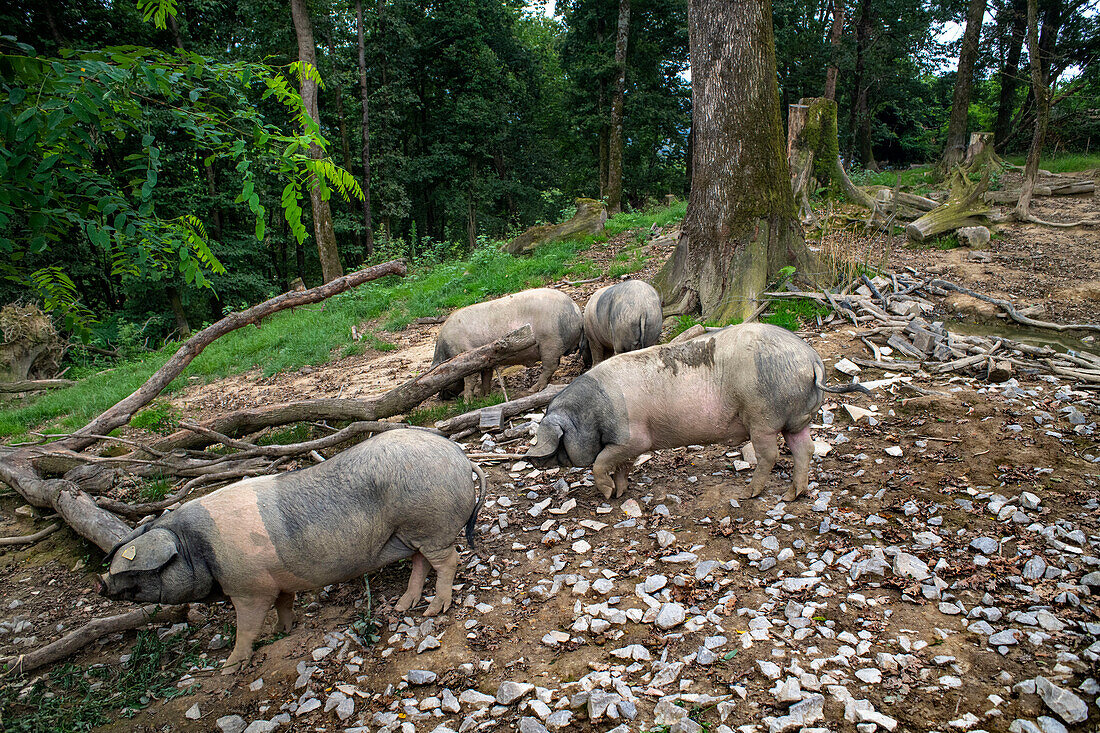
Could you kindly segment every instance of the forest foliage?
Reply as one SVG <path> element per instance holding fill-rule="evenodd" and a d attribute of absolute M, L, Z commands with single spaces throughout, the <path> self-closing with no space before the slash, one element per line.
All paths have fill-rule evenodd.
<path fill-rule="evenodd" d="M 608 127 L 615 73 L 615 31 L 619 0 L 561 0 L 550 18 L 543 4 L 509 0 L 381 0 L 362 4 L 371 169 L 369 187 L 375 250 L 366 256 L 362 195 L 361 130 L 356 2 L 312 0 L 309 7 L 317 51 L 317 68 L 300 64 L 288 5 L 240 0 L 72 0 L 11 0 L 0 11 L 0 173 L 0 297 L 44 302 L 69 331 L 105 343 L 162 341 L 185 319 L 196 325 L 286 289 L 297 277 L 312 286 L 321 280 L 306 186 L 320 185 L 331 202 L 343 266 L 400 256 L 422 261 L 468 259 L 471 253 L 536 223 L 561 220 L 577 196 L 600 197 L 606 187 Z M 781 103 L 822 95 L 827 67 L 837 67 L 840 153 L 853 169 L 909 166 L 935 159 L 942 150 L 956 72 L 949 23 L 962 23 L 967 4 L 958 0 L 844 0 L 845 24 L 838 44 L 830 42 L 834 0 L 773 0 Z M 691 100 L 686 0 L 632 0 L 624 102 L 623 196 L 625 209 L 642 209 L 668 196 L 685 197 L 690 186 Z M 1058 80 L 1048 150 L 1084 152 L 1100 143 L 1097 7 L 1087 0 L 1042 0 L 1041 61 Z M 1026 150 L 1032 110 L 1019 18 L 1026 5 L 1018 0 L 989 0 L 969 113 L 969 130 L 998 130 L 998 149 L 1005 154 Z M 296 88 L 303 72 L 321 81 L 319 124 L 306 115 Z M 307 155 L 311 143 L 323 147 L 320 160 Z"/>

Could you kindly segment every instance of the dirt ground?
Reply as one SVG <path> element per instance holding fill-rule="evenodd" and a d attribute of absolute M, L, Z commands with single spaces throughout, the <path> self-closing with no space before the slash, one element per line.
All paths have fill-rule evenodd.
<path fill-rule="evenodd" d="M 791 459 L 783 454 L 762 497 L 737 501 L 751 471 L 741 446 L 696 446 L 659 452 L 635 470 L 625 499 L 603 502 L 585 469 L 537 471 L 519 458 L 528 443 L 473 435 L 466 447 L 503 456 L 485 466 L 490 492 L 478 524 L 478 558 L 464 551 L 451 611 L 429 623 L 416 612 L 400 619 L 390 610 L 409 578 L 403 562 L 361 581 L 298 596 L 299 626 L 286 637 L 268 631 L 249 668 L 231 677 L 217 674 L 234 618 L 228 603 L 197 606 L 184 632 L 202 658 L 177 685 L 189 694 L 156 701 L 102 729 L 144 731 L 271 730 L 258 723 L 275 719 L 279 730 L 542 730 L 559 722 L 549 711 L 571 711 L 567 730 L 650 729 L 772 731 L 812 728 L 831 730 L 1011 730 L 1058 731 L 1058 715 L 1036 692 L 1038 675 L 1075 694 L 1088 715 L 1069 730 L 1097 730 L 1098 616 L 1096 573 L 1100 568 L 1100 395 L 1062 380 L 1019 371 L 1014 382 L 996 385 L 961 377 L 916 375 L 912 384 L 945 394 L 921 396 L 895 382 L 866 396 L 827 399 L 814 431 L 824 455 L 814 459 L 811 496 L 783 503 Z M 1043 306 L 1039 319 L 1100 323 L 1100 231 L 1005 224 L 985 252 L 909 248 L 902 240 L 852 243 L 887 253 L 888 270 L 911 268 L 1026 306 Z M 0 551 L 0 655 L 25 653 L 96 617 L 122 612 L 130 606 L 93 594 L 90 574 L 100 568 L 102 553 L 63 529 L 30 548 Z M 188 389 L 170 400 L 184 416 L 200 420 L 239 408 L 308 397 L 366 397 L 427 369 L 437 326 L 415 325 L 388 337 L 400 350 L 359 355 L 265 379 L 255 372 Z M 848 379 L 831 367 L 842 356 L 870 357 L 851 325 L 833 319 L 800 333 L 823 356 L 832 382 Z M 111 635 L 69 660 L 76 665 L 119 665 L 133 645 L 134 633 Z M 44 525 L 10 492 L 0 494 L 0 535 L 24 535 Z M 1095 195 L 1036 200 L 1035 214 L 1046 219 L 1100 215 Z M 1012 331 L 990 314 L 941 304 L 934 317 Z M 536 685 L 515 703 L 492 704 L 465 693 L 473 689 L 494 697 L 506 680 Z M 672 250 L 672 239 L 657 237 L 637 278 L 649 279 Z M 536 370 L 506 370 L 509 395 L 531 388 Z M 657 608 L 677 605 L 687 619 L 662 630 L 654 621 Z M 603 282 L 555 285 L 582 303 Z M 602 265 L 633 241 L 626 232 L 597 253 Z M 898 571 L 902 554 L 915 557 L 931 575 Z M 30 713 L 17 702 L 1 713 L 0 728 Z M 569 357 L 555 383 L 580 374 L 579 358 Z M 408 684 L 410 669 L 436 673 L 427 685 Z M 795 721 L 805 704 L 819 704 L 822 712 Z M 1036 557 L 1044 563 L 1037 579 L 1024 570 Z M 855 421 L 844 404 L 872 411 Z M 1086 418 L 1082 426 L 1069 422 L 1069 406 Z M 884 373 L 866 369 L 861 378 L 881 379 Z M 1070 342 L 1095 352 L 1096 342 Z"/>

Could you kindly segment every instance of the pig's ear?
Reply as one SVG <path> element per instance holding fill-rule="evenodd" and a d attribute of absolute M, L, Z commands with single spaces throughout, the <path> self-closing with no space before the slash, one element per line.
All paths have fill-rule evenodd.
<path fill-rule="evenodd" d="M 535 440 L 530 449 L 526 452 L 525 456 L 539 458 L 551 456 L 557 451 L 563 432 L 560 426 L 554 423 L 543 422 L 538 429 Z"/>
<path fill-rule="evenodd" d="M 176 536 L 171 532 L 162 528 L 156 528 L 133 542 L 125 545 L 116 553 L 116 558 L 121 558 L 127 562 L 120 571 L 142 572 L 155 571 L 163 567 L 178 554 L 178 550 Z"/>
<path fill-rule="evenodd" d="M 130 533 L 119 540 L 111 549 L 104 558 L 104 563 L 109 567 L 118 551 L 139 537 L 150 531 L 154 526 L 152 521 L 134 528 Z"/>

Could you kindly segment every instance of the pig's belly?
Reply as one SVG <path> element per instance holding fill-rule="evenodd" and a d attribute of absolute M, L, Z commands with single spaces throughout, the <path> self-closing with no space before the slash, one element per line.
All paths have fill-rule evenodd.
<path fill-rule="evenodd" d="M 666 396 L 658 396 L 640 391 L 628 396 L 632 439 L 638 426 L 647 438 L 648 447 L 656 449 L 677 447 L 693 444 L 704 444 L 742 441 L 748 434 L 739 417 L 710 385 L 688 381 Z"/>

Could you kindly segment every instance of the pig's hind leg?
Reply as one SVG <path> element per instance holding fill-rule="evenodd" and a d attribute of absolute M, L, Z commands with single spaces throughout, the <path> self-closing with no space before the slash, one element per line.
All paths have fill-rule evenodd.
<path fill-rule="evenodd" d="M 289 633 L 292 629 L 295 623 L 296 619 L 293 609 L 295 594 L 291 592 L 280 592 L 274 603 L 278 619 L 278 628 L 285 633 Z"/>
<path fill-rule="evenodd" d="M 814 445 L 808 426 L 800 431 L 783 433 L 788 447 L 792 454 L 794 463 L 792 479 L 792 486 L 784 496 L 785 501 L 793 501 L 807 492 L 810 461 L 814 451 Z"/>
<path fill-rule="evenodd" d="M 235 645 L 232 652 L 225 662 L 222 674 L 233 674 L 251 658 L 254 642 L 260 634 L 264 620 L 276 597 L 242 596 L 231 597 L 236 613 L 237 628 Z"/>
<path fill-rule="evenodd" d="M 456 549 L 453 545 L 443 550 L 435 551 L 421 549 L 421 556 L 426 558 L 435 570 L 437 574 L 434 598 L 424 613 L 425 616 L 434 616 L 447 611 L 451 605 L 454 579 L 457 570 L 459 555 Z"/>
<path fill-rule="evenodd" d="M 758 497 L 762 492 L 765 485 L 778 458 L 777 431 L 765 428 L 756 428 L 750 427 L 750 439 L 757 456 L 758 463 L 751 480 L 749 489 L 746 498 Z"/>
<path fill-rule="evenodd" d="M 418 551 L 412 558 L 412 565 L 409 582 L 406 592 L 399 600 L 393 609 L 398 613 L 404 613 L 418 603 L 421 597 L 428 570 L 428 560 Z"/>

